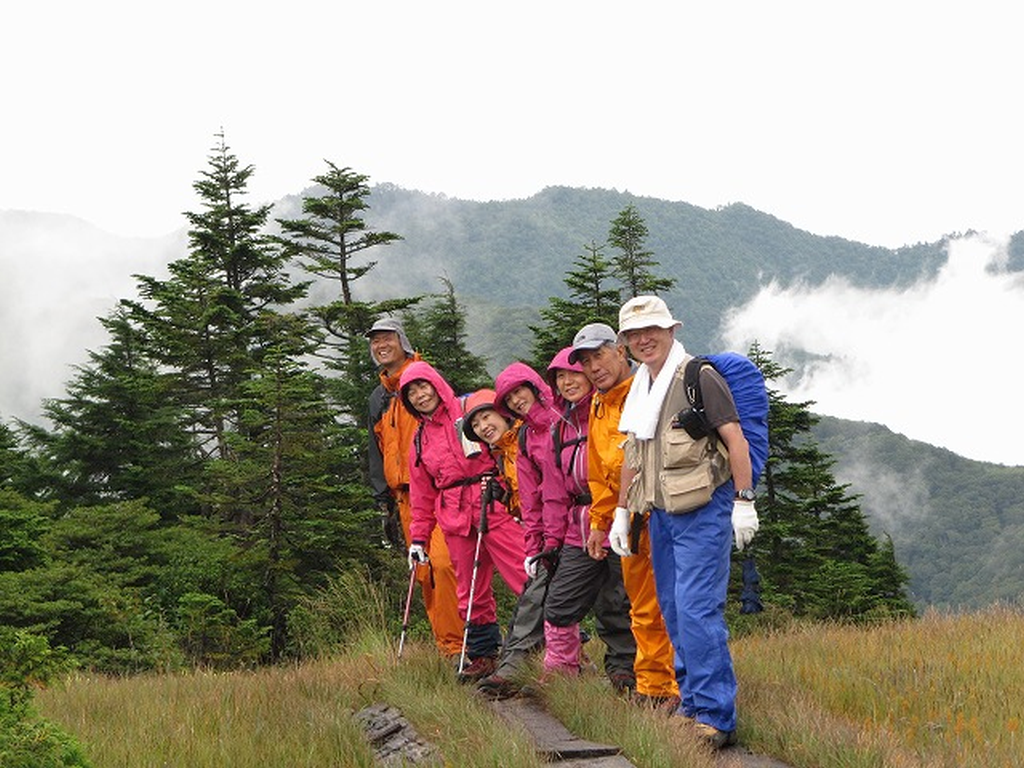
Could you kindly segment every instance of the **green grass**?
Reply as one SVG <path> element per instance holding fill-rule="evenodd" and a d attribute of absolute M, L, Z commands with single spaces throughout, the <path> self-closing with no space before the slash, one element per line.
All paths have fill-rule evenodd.
<path fill-rule="evenodd" d="M 77 675 L 37 695 L 40 713 L 75 735 L 97 767 L 124 767 L 371 766 L 374 758 L 351 714 L 368 704 L 383 702 L 396 706 L 441 753 L 447 766 L 542 766 L 525 735 L 504 723 L 484 702 L 458 683 L 450 664 L 439 659 L 430 642 L 417 638 L 398 661 L 394 633 L 367 631 L 335 657 L 250 672 L 161 675 L 118 678 Z M 739 685 L 740 739 L 746 746 L 801 768 L 1021 766 L 1021 722 L 1024 717 L 1024 613 L 998 607 L 978 614 L 947 616 L 929 614 L 920 619 L 861 628 L 819 625 L 748 634 L 732 643 Z M 601 676 L 585 675 L 577 680 L 552 680 L 543 691 L 548 708 L 579 736 L 621 746 L 629 759 L 641 768 L 682 765 L 709 768 L 715 763 L 677 719 L 645 712 L 616 697 Z M 591 657 L 600 665 L 601 644 L 596 639 L 587 646 Z"/>

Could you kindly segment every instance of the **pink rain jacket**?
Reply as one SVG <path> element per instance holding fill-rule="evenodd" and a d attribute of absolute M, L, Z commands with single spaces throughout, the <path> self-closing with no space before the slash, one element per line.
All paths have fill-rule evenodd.
<path fill-rule="evenodd" d="M 590 530 L 587 438 L 592 391 L 574 405 L 559 396 L 555 382 L 558 368 L 583 373 L 579 363 L 569 363 L 568 356 L 573 348 L 567 346 L 557 354 L 547 369 L 548 380 L 556 407 L 560 409 L 561 415 L 552 428 L 552 447 L 548 465 L 542 467 L 542 494 L 544 502 L 545 546 L 561 543 L 584 548 Z"/>
<path fill-rule="evenodd" d="M 553 445 L 550 426 L 559 418 L 549 386 L 540 375 L 525 363 L 515 362 L 506 367 L 495 379 L 495 409 L 508 418 L 517 418 L 505 405 L 506 396 L 523 383 L 532 388 L 537 400 L 523 420 L 526 431 L 524 450 L 519 451 L 516 461 L 516 472 L 518 477 L 520 506 L 528 556 L 533 556 L 545 548 L 545 533 L 544 506 L 542 494 L 542 473 L 544 465 L 552 463 Z"/>
<path fill-rule="evenodd" d="M 403 405 L 420 420 L 422 428 L 410 447 L 409 460 L 411 508 L 412 512 L 411 539 L 415 542 L 427 542 L 436 524 L 446 534 L 467 537 L 479 524 L 482 497 L 479 480 L 486 474 L 496 474 L 496 465 L 488 450 L 481 450 L 470 458 L 465 455 L 461 433 L 462 404 L 449 384 L 429 363 L 418 361 L 408 366 L 401 375 L 400 388 Z M 407 400 L 407 385 L 415 379 L 423 379 L 433 385 L 442 401 L 432 415 L 425 416 L 414 409 Z M 488 514 L 508 514 L 500 502 L 495 501 Z"/>

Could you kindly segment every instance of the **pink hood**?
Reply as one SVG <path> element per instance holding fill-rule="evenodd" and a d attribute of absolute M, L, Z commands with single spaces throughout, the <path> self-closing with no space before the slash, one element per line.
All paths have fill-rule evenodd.
<path fill-rule="evenodd" d="M 533 406 L 523 420 L 533 428 L 547 429 L 551 422 L 551 417 L 543 413 L 554 407 L 554 398 L 550 388 L 541 376 L 534 369 L 522 362 L 514 362 L 499 373 L 495 381 L 495 409 L 508 419 L 519 418 L 510 411 L 505 403 L 507 396 L 518 387 L 525 384 L 533 390 L 538 402 Z"/>
<path fill-rule="evenodd" d="M 441 400 L 439 408 L 443 407 L 447 409 L 449 415 L 454 419 L 461 415 L 461 405 L 451 386 L 432 365 L 424 361 L 418 361 L 411 364 L 402 372 L 399 383 L 399 389 L 402 402 L 408 411 L 419 420 L 423 419 L 424 415 L 415 409 L 408 400 L 407 387 L 413 381 L 419 379 L 425 380 L 435 388 Z"/>
<path fill-rule="evenodd" d="M 572 346 L 564 348 L 557 353 L 548 366 L 546 372 L 546 379 L 553 397 L 553 401 L 561 412 L 570 404 L 560 395 L 556 383 L 557 370 L 562 369 L 584 374 L 582 367 L 578 362 L 572 363 L 569 362 L 569 355 L 573 350 Z M 589 404 L 589 395 L 586 402 Z"/>

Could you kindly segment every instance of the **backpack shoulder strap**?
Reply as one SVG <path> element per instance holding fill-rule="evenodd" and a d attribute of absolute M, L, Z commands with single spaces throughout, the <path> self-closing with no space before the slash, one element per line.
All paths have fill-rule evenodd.
<path fill-rule="evenodd" d="M 524 421 L 520 426 L 517 434 L 519 453 L 528 458 L 527 438 L 527 426 Z"/>
<path fill-rule="evenodd" d="M 702 356 L 695 356 L 686 363 L 683 375 L 683 381 L 685 393 L 690 406 L 695 410 L 699 411 L 703 411 L 703 404 L 702 395 L 700 387 L 700 373 L 704 366 L 712 364 L 707 358 Z"/>
<path fill-rule="evenodd" d="M 421 421 L 417 427 L 413 437 L 413 441 L 415 450 L 415 457 L 416 455 L 415 465 L 419 466 L 421 462 L 422 452 L 422 440 L 423 422 Z"/>

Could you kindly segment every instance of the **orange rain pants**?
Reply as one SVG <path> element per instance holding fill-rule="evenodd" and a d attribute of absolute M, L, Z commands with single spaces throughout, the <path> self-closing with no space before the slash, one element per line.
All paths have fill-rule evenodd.
<path fill-rule="evenodd" d="M 439 651 L 445 656 L 456 656 L 461 654 L 464 624 L 459 614 L 455 573 L 443 534 L 439 526 L 434 528 L 431 538 L 426 547 L 431 567 L 417 567 L 417 580 L 420 585 L 425 608 Z M 411 507 L 408 489 L 394 492 L 407 547 L 411 544 Z"/>

